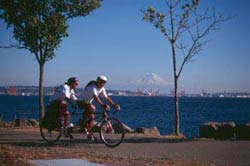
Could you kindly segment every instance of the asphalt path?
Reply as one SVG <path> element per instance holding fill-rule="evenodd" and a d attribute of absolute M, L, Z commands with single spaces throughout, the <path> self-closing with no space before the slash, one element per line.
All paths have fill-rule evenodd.
<path fill-rule="evenodd" d="M 155 159 L 164 159 L 188 161 L 196 161 L 212 163 L 215 165 L 242 166 L 250 166 L 250 141 L 228 140 L 221 141 L 209 139 L 171 139 L 163 137 L 153 137 L 138 135 L 133 135 L 129 134 L 125 135 L 125 139 L 118 147 L 114 148 L 110 148 L 105 146 L 99 139 L 96 143 L 92 143 L 88 142 L 85 135 L 81 134 L 75 134 L 74 132 L 75 140 L 70 140 L 63 138 L 56 144 L 59 146 L 66 146 L 70 148 L 78 147 L 84 148 L 89 154 L 93 153 L 103 155 L 107 155 L 117 157 L 121 156 L 122 157 L 138 158 Z M 0 129 L 0 144 L 23 145 L 37 146 L 41 146 L 45 144 L 45 143 L 42 139 L 38 130 L 5 130 Z"/>

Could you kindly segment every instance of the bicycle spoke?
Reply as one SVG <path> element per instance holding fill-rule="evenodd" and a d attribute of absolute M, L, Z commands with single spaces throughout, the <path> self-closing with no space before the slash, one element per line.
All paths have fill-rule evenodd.
<path fill-rule="evenodd" d="M 50 143 L 54 143 L 60 139 L 61 134 L 61 130 L 59 129 L 53 129 L 53 130 L 42 127 L 40 127 L 40 132 L 42 137 L 46 142 Z"/>
<path fill-rule="evenodd" d="M 101 140 L 102 140 L 104 144 L 110 147 L 114 147 L 119 145 L 122 141 L 124 136 L 124 130 L 122 125 L 120 121 L 114 118 L 109 118 L 108 120 L 103 122 L 101 126 L 100 133 Z"/>

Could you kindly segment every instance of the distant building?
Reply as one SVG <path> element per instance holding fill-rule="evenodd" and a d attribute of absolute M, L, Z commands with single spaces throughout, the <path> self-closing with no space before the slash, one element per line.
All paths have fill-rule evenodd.
<path fill-rule="evenodd" d="M 10 95 L 17 95 L 17 91 L 16 87 L 12 86 L 10 88 L 9 86 L 8 93 Z"/>
<path fill-rule="evenodd" d="M 178 96 L 183 97 L 181 96 L 186 96 L 186 94 L 185 90 L 182 90 L 178 92 Z M 171 89 L 170 90 L 170 96 L 174 96 L 175 94 L 175 92 L 173 88 Z"/>

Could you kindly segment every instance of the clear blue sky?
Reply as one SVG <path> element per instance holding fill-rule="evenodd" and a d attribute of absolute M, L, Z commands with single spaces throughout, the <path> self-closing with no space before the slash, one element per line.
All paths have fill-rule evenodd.
<path fill-rule="evenodd" d="M 173 80 L 172 65 L 171 54 L 169 44 L 160 32 L 154 28 L 149 23 L 142 21 L 142 15 L 140 10 L 155 2 L 154 0 L 104 0 L 101 7 L 95 11 L 89 16 L 75 19 L 68 22 L 69 26 L 69 37 L 65 38 L 56 52 L 56 58 L 51 61 L 45 63 L 44 86 L 56 86 L 66 81 L 69 76 L 78 76 L 81 82 L 79 86 L 83 87 L 89 80 L 95 79 L 99 75 L 106 75 L 110 80 L 107 85 L 109 89 L 121 89 L 136 90 L 132 83 L 142 78 L 147 73 L 155 73 L 172 84 Z M 186 65 L 180 79 L 180 88 L 186 90 L 186 92 L 199 92 L 203 89 L 209 92 L 234 91 L 241 92 L 245 91 L 250 92 L 250 32 L 250 23 L 249 19 L 250 15 L 250 1 L 246 0 L 210 0 L 205 2 L 201 0 L 202 6 L 213 6 L 219 11 L 227 15 L 238 15 L 234 19 L 221 25 L 219 30 L 208 36 L 209 42 L 203 51 L 199 56 L 195 57 L 195 61 Z M 0 49 L 0 86 L 19 85 L 38 85 L 38 65 L 33 55 L 24 50 L 8 49 Z M 0 20 L 0 43 L 3 44 L 13 43 L 12 34 L 11 30 L 6 30 L 6 24 Z M 166 87 L 161 93 L 169 93 L 169 87 Z"/>

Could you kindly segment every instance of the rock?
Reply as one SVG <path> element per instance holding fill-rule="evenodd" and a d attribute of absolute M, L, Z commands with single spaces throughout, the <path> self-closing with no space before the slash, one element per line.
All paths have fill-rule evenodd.
<path fill-rule="evenodd" d="M 222 123 L 222 124 L 218 126 L 218 130 L 216 136 L 217 139 L 229 139 L 233 137 L 234 137 L 235 133 L 234 135 L 235 131 L 235 126 L 236 126 L 234 122 L 230 122 L 226 123 Z"/>
<path fill-rule="evenodd" d="M 237 125 L 235 128 L 235 134 L 237 139 L 248 140 L 250 140 L 250 124 L 248 123 L 245 125 Z"/>
<path fill-rule="evenodd" d="M 25 127 L 29 126 L 38 127 L 39 126 L 39 122 L 35 119 L 15 119 L 14 124 L 15 127 Z"/>
<path fill-rule="evenodd" d="M 29 124 L 27 120 L 25 119 L 15 119 L 15 123 L 14 121 L 16 127 L 20 127 L 29 126 L 28 124 Z"/>
<path fill-rule="evenodd" d="M 28 123 L 32 126 L 34 127 L 38 127 L 39 126 L 39 122 L 35 119 L 28 119 Z"/>
<path fill-rule="evenodd" d="M 140 127 L 135 129 L 135 133 L 139 133 L 144 134 L 146 133 L 147 128 L 143 127 Z"/>
<path fill-rule="evenodd" d="M 206 123 L 200 126 L 200 137 L 211 138 L 216 138 L 217 136 L 217 132 L 220 125 L 219 123 L 215 122 L 209 122 L 207 123 Z"/>
<path fill-rule="evenodd" d="M 125 133 L 134 133 L 134 129 L 130 128 L 130 127 L 123 123 L 122 123 Z"/>
<path fill-rule="evenodd" d="M 13 122 L 10 122 L 0 121 L 0 127 L 6 128 L 11 127 L 13 127 Z"/>
<path fill-rule="evenodd" d="M 135 133 L 139 133 L 149 135 L 155 135 L 159 136 L 160 134 L 159 129 L 158 131 L 157 127 L 150 128 L 140 127 L 136 129 L 135 128 Z"/>
<path fill-rule="evenodd" d="M 160 136 L 160 133 L 157 127 L 154 127 L 149 129 L 149 134 L 151 135 L 155 135 Z"/>

